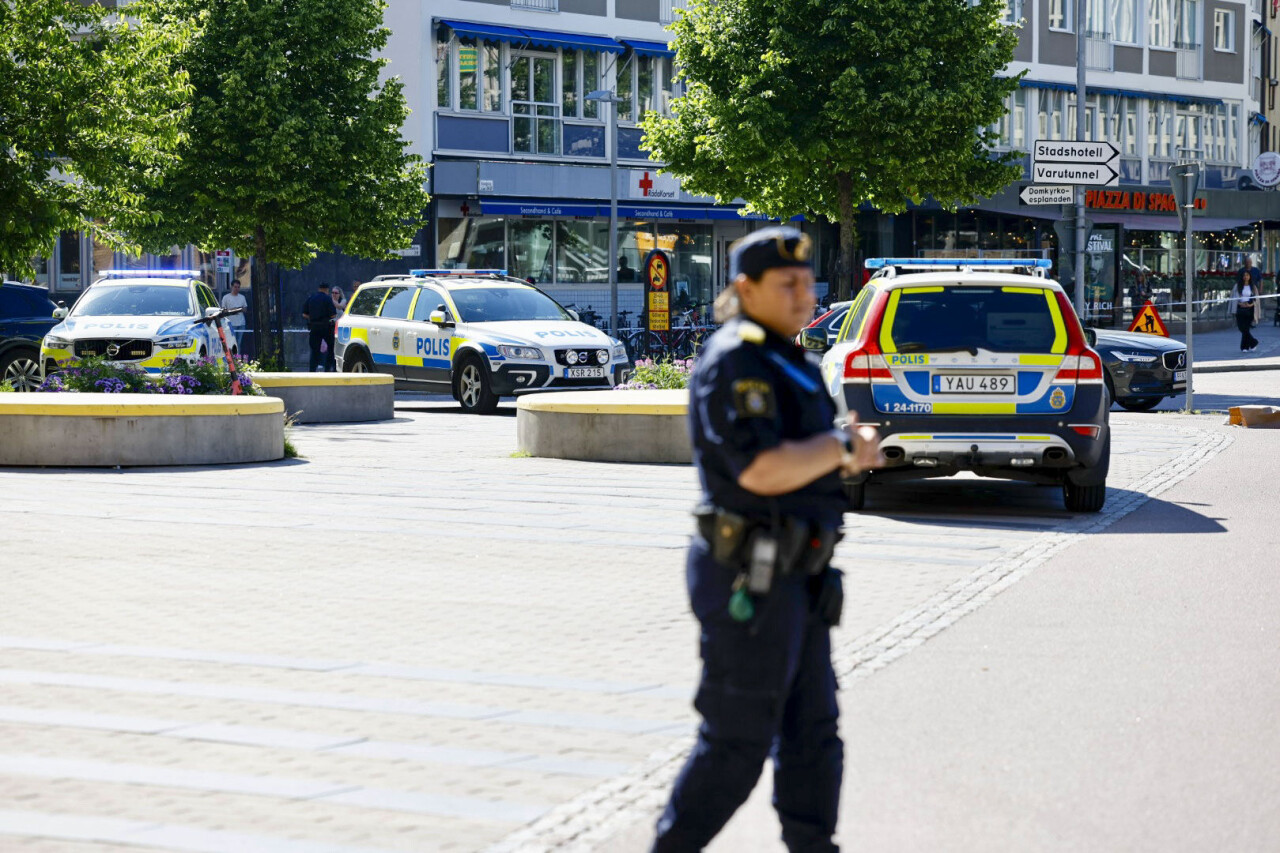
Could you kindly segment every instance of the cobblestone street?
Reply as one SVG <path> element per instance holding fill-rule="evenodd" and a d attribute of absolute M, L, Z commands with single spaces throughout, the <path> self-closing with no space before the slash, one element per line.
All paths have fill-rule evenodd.
<path fill-rule="evenodd" d="M 448 404 L 400 401 L 393 424 L 295 428 L 293 438 L 304 458 L 266 466 L 159 470 L 0 470 L 0 513 L 8 531 L 0 621 L 0 831 L 5 849 L 102 851 L 138 846 L 177 850 L 435 850 L 538 849 L 601 840 L 654 807 L 696 722 L 689 701 L 697 673 L 696 630 L 683 589 L 683 552 L 697 489 L 690 467 L 592 464 L 517 457 L 511 409 L 489 418 L 464 417 Z M 873 491 L 866 513 L 847 516 L 848 535 L 836 556 L 852 593 L 835 643 L 844 680 L 875 671 L 980 604 L 1050 554 L 1127 512 L 1227 443 L 1216 416 L 1115 415 L 1110 500 L 1101 516 L 1072 516 L 1062 509 L 1059 489 L 969 479 Z"/>

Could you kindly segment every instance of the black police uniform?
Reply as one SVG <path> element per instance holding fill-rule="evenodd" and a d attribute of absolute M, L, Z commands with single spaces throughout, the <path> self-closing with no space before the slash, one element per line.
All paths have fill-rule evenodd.
<path fill-rule="evenodd" d="M 334 319 L 337 313 L 327 286 L 324 291 L 313 293 L 306 301 L 303 311 L 308 315 L 310 355 L 309 371 L 317 371 L 322 364 L 326 370 L 331 372 L 336 370 Z M 321 342 L 327 344 L 327 352 L 321 352 Z"/>
<path fill-rule="evenodd" d="M 774 801 L 790 851 L 832 851 L 843 765 L 843 746 L 837 732 L 837 685 L 830 658 L 829 625 L 820 612 L 823 582 L 831 583 L 834 571 L 825 565 L 830 549 L 821 556 L 820 573 L 777 571 L 769 593 L 754 597 L 754 616 L 741 622 L 730 615 L 730 600 L 744 570 L 741 564 L 718 561 L 712 556 L 714 533 L 704 524 L 694 539 L 687 558 L 687 582 L 693 610 L 701 625 L 701 650 L 704 666 L 694 705 L 704 718 L 695 748 L 681 773 L 659 824 L 653 851 L 701 851 L 748 797 L 768 756 L 775 760 Z M 690 380 L 690 422 L 695 461 L 701 478 L 704 500 L 726 513 L 745 518 L 750 529 L 807 526 L 814 535 L 805 539 L 805 548 L 838 530 L 847 503 L 836 471 L 792 492 L 774 497 L 756 495 L 738 486 L 738 477 L 760 453 L 789 440 L 802 440 L 832 430 L 836 413 L 816 366 L 789 340 L 741 316 L 730 321 L 707 341 Z"/>

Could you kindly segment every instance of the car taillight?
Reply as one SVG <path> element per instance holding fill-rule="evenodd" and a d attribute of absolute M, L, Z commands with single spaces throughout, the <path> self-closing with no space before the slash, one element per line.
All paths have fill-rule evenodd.
<path fill-rule="evenodd" d="M 853 350 L 845 357 L 844 382 L 868 384 L 874 379 L 892 380 L 892 375 L 878 346 L 874 341 L 868 341 L 860 348 Z"/>
<path fill-rule="evenodd" d="M 1090 424 L 1072 424 L 1068 427 L 1078 434 L 1095 440 L 1099 437 L 1101 430 L 1100 425 Z"/>
<path fill-rule="evenodd" d="M 1064 357 L 1061 365 L 1054 379 L 1054 383 L 1099 384 L 1103 382 L 1101 361 L 1098 355 L 1092 351 L 1086 349 L 1078 354 L 1070 353 Z"/>

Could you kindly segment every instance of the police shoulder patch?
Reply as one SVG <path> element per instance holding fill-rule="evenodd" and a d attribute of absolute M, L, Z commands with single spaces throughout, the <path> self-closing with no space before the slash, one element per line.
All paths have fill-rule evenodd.
<path fill-rule="evenodd" d="M 764 342 L 766 338 L 766 334 L 764 328 L 755 323 L 748 320 L 742 320 L 738 329 L 738 334 L 741 339 L 750 343 L 754 343 L 759 344 Z"/>
<path fill-rule="evenodd" d="M 735 410 L 739 417 L 749 418 L 753 417 L 770 418 L 774 416 L 776 408 L 773 388 L 767 381 L 757 378 L 746 378 L 735 381 L 732 385 Z"/>

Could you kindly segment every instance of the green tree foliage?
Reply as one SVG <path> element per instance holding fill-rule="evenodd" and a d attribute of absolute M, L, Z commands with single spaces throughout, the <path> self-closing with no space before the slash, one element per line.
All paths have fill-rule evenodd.
<path fill-rule="evenodd" d="M 48 254 L 59 230 L 93 226 L 99 237 L 121 249 L 134 249 L 126 235 L 148 219 L 136 189 L 145 176 L 166 167 L 179 138 L 187 91 L 185 74 L 174 72 L 167 60 L 190 34 L 187 26 L 160 26 L 150 2 L 131 4 L 129 21 L 114 20 L 102 6 L 71 0 L 8 0 L 0 3 L 0 268 L 11 274 L 31 275 L 31 257 Z"/>
<path fill-rule="evenodd" d="M 907 202 L 930 195 L 949 208 L 998 191 L 1020 174 L 1013 155 L 990 156 L 988 127 L 1004 114 L 1004 97 L 1018 86 L 1016 79 L 995 77 L 1012 59 L 1018 31 L 998 22 L 1004 8 L 1000 0 L 982 0 L 974 7 L 966 0 L 691 0 L 689 10 L 673 25 L 677 57 L 688 91 L 674 102 L 671 118 L 650 113 L 644 122 L 646 147 L 693 192 L 715 196 L 722 203 L 740 196 L 755 210 L 784 219 L 800 213 L 816 213 L 840 224 L 840 293 L 850 293 L 856 207 L 867 202 L 886 212 L 903 212 Z"/>
<path fill-rule="evenodd" d="M 170 0 L 168 12 L 176 18 L 197 20 L 201 27 L 179 59 L 195 90 L 178 163 L 164 172 L 146 194 L 157 218 L 143 233 L 145 246 L 159 250 L 168 245 L 194 243 L 206 251 L 228 247 L 258 260 L 253 272 L 256 340 L 264 342 L 269 306 L 264 261 L 298 269 L 320 252 L 338 247 L 352 255 L 381 258 L 411 242 L 427 202 L 425 165 L 407 150 L 400 131 L 408 113 L 398 78 L 379 80 L 388 30 L 382 26 L 383 2 L 374 0 Z"/>

